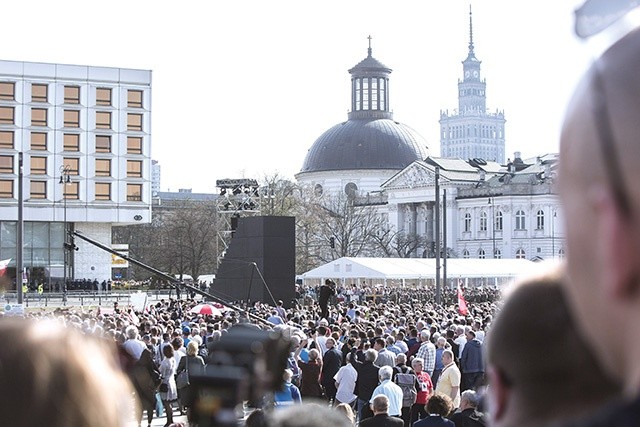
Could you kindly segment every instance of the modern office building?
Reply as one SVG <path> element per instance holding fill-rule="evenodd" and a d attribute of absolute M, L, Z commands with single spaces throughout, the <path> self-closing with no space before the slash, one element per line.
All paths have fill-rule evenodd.
<path fill-rule="evenodd" d="M 15 274 L 16 243 L 18 210 L 22 193 L 24 229 L 24 245 L 23 262 L 31 282 L 62 282 L 63 278 L 111 280 L 112 255 L 78 239 L 72 240 L 63 229 L 76 230 L 106 245 L 111 245 L 112 226 L 149 222 L 151 215 L 151 71 L 101 67 L 7 61 L 0 61 L 0 259 L 11 259 L 9 274 Z M 20 156 L 23 160 L 23 177 L 20 182 Z"/>

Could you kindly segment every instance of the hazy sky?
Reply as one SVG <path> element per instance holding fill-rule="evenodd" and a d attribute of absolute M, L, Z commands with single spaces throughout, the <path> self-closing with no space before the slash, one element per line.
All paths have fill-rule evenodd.
<path fill-rule="evenodd" d="M 350 75 L 346 71 L 367 56 L 367 35 L 372 35 L 373 56 L 393 70 L 390 83 L 390 101 L 395 120 L 411 126 L 427 139 L 431 155 L 439 156 L 439 111 L 457 107 L 457 83 L 467 51 L 469 33 L 468 16 L 469 0 L 326 0 L 322 1 L 296 0 L 196 0 L 184 2 L 117 0 L 106 2 L 60 0 L 56 2 L 24 0 L 3 5 L 3 59 L 147 69 L 153 70 L 152 97 L 152 155 L 162 166 L 161 190 L 191 188 L 197 192 L 214 192 L 216 178 L 259 178 L 275 172 L 290 179 L 300 170 L 308 149 L 325 130 L 346 119 L 350 101 Z M 507 158 L 520 150 L 525 158 L 557 151 L 559 130 L 567 100 L 591 57 L 582 42 L 573 35 L 573 10 L 582 1 L 572 0 L 529 2 L 509 0 L 474 0 L 473 5 L 475 51 L 487 83 L 487 107 L 504 110 L 506 117 Z"/>

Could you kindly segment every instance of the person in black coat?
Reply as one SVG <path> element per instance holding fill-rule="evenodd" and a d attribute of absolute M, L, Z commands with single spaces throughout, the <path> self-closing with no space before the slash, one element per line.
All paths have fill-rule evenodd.
<path fill-rule="evenodd" d="M 320 287 L 319 294 L 319 303 L 321 310 L 321 318 L 327 319 L 329 318 L 328 303 L 331 296 L 335 295 L 335 283 L 328 279 L 326 279 L 324 284 Z"/>
<path fill-rule="evenodd" d="M 461 395 L 459 412 L 454 413 L 450 418 L 454 423 L 456 427 L 483 427 L 488 425 L 486 417 L 483 413 L 477 410 L 479 402 L 479 396 L 474 390 L 466 390 Z"/>
<path fill-rule="evenodd" d="M 187 346 L 187 355 L 181 358 L 176 370 L 176 376 L 180 374 L 183 371 L 188 370 L 189 377 L 193 374 L 201 374 L 204 370 L 204 361 L 202 357 L 198 355 L 198 342 L 191 340 Z M 195 398 L 191 383 L 190 384 L 178 390 L 179 399 L 182 406 L 187 408 L 187 418 L 191 423 L 192 417 L 192 405 Z"/>
<path fill-rule="evenodd" d="M 153 361 L 152 354 L 148 349 L 144 349 L 138 361 L 134 363 L 129 372 L 130 379 L 135 389 L 140 405 L 140 409 L 137 414 L 138 422 L 140 423 L 143 415 L 143 411 L 147 410 L 148 423 L 149 427 L 152 423 L 153 417 L 153 413 L 155 409 L 156 399 L 155 395 L 161 381 L 161 376 Z"/>
<path fill-rule="evenodd" d="M 426 405 L 428 416 L 420 420 L 416 421 L 413 425 L 413 427 L 455 427 L 455 424 L 450 420 L 446 418 L 453 408 L 452 400 L 447 395 L 436 393 L 430 397 Z"/>
<path fill-rule="evenodd" d="M 386 395 L 380 394 L 374 397 L 372 405 L 374 416 L 360 421 L 359 424 L 360 427 L 403 427 L 404 423 L 402 419 L 395 417 L 388 416 L 389 401 Z"/>
<path fill-rule="evenodd" d="M 321 379 L 321 383 L 324 388 L 326 398 L 330 403 L 334 401 L 337 390 L 335 384 L 334 376 L 335 376 L 342 365 L 342 354 L 335 346 L 335 340 L 330 336 L 326 341 L 327 350 L 323 357 Z"/>
<path fill-rule="evenodd" d="M 360 421 L 373 415 L 369 406 L 369 402 L 376 387 L 378 386 L 379 380 L 378 376 L 380 367 L 374 364 L 377 357 L 377 351 L 373 349 L 369 349 L 365 351 L 365 362 L 360 362 L 356 356 L 356 348 L 354 347 L 350 355 L 351 364 L 356 370 L 358 374 L 355 393 L 357 396 L 357 408 Z"/>

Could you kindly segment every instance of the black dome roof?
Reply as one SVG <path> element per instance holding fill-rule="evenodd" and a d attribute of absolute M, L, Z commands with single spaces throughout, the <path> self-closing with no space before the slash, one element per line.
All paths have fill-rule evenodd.
<path fill-rule="evenodd" d="M 414 130 L 408 126 L 389 119 L 353 119 L 334 126 L 322 134 L 315 142 L 308 152 L 303 165 L 301 172 L 308 172 L 338 170 L 375 169 L 402 169 L 416 160 L 421 160 L 427 157 L 426 141 Z"/>

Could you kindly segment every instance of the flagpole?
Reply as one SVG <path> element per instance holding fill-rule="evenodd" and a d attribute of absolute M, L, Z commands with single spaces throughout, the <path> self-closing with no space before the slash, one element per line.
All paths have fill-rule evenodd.
<path fill-rule="evenodd" d="M 436 296 L 435 300 L 436 304 L 441 304 L 441 293 L 440 270 L 440 253 L 441 249 L 440 234 L 440 192 L 439 183 L 440 169 L 437 165 L 435 168 L 435 245 L 436 267 L 435 265 L 436 275 L 435 281 L 436 287 Z"/>
<path fill-rule="evenodd" d="M 22 304 L 24 299 L 22 282 L 23 280 L 23 236 L 24 231 L 23 210 L 23 153 L 19 151 L 18 156 L 19 167 L 18 170 L 18 212 L 16 236 L 16 244 L 17 248 L 16 253 L 16 282 L 17 300 L 18 304 Z"/>

